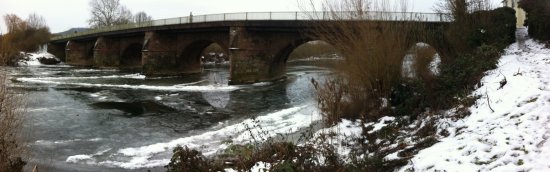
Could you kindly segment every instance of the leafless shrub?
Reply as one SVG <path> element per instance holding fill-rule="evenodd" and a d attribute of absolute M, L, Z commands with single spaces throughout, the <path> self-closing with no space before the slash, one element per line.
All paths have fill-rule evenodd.
<path fill-rule="evenodd" d="M 341 117 L 359 119 L 362 115 L 371 120 L 383 116 L 386 109 L 385 102 L 390 96 L 394 86 L 400 81 L 400 74 L 403 59 L 410 47 L 420 40 L 425 39 L 427 31 L 423 25 L 415 22 L 383 21 L 374 21 L 368 19 L 391 19 L 397 17 L 406 17 L 398 14 L 380 13 L 368 13 L 375 11 L 393 11 L 406 9 L 406 3 L 398 4 L 392 4 L 387 1 L 365 0 L 347 0 L 339 2 L 331 1 L 326 1 L 322 9 L 329 12 L 334 22 L 323 23 L 316 34 L 326 41 L 332 44 L 342 55 L 345 60 L 336 67 L 337 74 L 340 79 L 330 80 L 324 83 L 317 83 L 318 97 L 319 104 L 328 120 L 327 123 L 331 124 Z"/>

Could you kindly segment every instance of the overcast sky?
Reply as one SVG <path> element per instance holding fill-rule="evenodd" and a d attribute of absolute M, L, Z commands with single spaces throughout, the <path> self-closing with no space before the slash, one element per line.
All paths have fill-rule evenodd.
<path fill-rule="evenodd" d="M 144 11 L 153 17 L 153 19 L 158 19 L 187 16 L 192 12 L 195 15 L 220 13 L 235 12 L 257 12 L 280 11 L 301 11 L 304 5 L 300 3 L 309 2 L 308 0 L 121 0 L 121 3 L 133 12 Z M 53 33 L 61 32 L 76 27 L 87 27 L 88 23 L 86 21 L 89 17 L 89 0 L 0 0 L 0 15 L 11 14 L 15 14 L 24 19 L 31 13 L 36 13 L 44 17 L 52 32 Z M 434 4 L 440 0 L 408 0 L 411 11 L 420 12 L 432 12 Z M 6 28 L 2 16 L 0 22 L 0 31 L 5 34 Z"/>

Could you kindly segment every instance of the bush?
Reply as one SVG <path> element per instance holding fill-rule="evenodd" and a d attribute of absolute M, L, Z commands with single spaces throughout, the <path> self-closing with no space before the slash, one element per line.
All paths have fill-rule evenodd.
<path fill-rule="evenodd" d="M 468 41 L 471 47 L 478 47 L 485 44 L 490 45 L 495 45 L 499 48 L 502 49 L 515 41 L 516 22 L 515 11 L 514 9 L 507 7 L 503 7 L 488 11 L 481 11 L 475 12 L 471 14 L 472 20 L 480 19 L 484 19 L 484 21 L 478 22 L 473 22 L 475 23 L 473 27 L 476 29 L 470 34 Z"/>
<path fill-rule="evenodd" d="M 526 22 L 529 27 L 529 36 L 536 39 L 544 41 L 550 41 L 550 1 L 546 0 L 523 0 L 519 2 L 519 6 L 525 10 L 527 14 L 527 22 Z"/>
<path fill-rule="evenodd" d="M 501 54 L 502 49 L 500 49 L 495 46 L 484 45 L 477 48 L 473 54 L 463 54 L 457 57 L 452 64 L 443 64 L 441 72 L 441 76 L 437 78 L 437 83 L 432 91 L 432 93 L 428 94 L 426 100 L 429 100 L 428 104 L 434 108 L 449 108 L 457 103 L 457 98 L 464 98 L 475 88 L 480 85 L 479 81 L 484 75 L 485 71 L 496 68 L 496 65 Z"/>
<path fill-rule="evenodd" d="M 200 152 L 196 150 L 192 150 L 187 147 L 182 147 L 178 145 L 173 151 L 173 155 L 171 161 L 166 167 L 168 172 L 205 172 L 209 171 L 212 167 L 204 156 Z"/>

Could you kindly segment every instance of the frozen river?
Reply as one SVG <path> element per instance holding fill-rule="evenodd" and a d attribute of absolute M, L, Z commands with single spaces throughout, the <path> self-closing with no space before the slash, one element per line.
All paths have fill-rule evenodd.
<path fill-rule="evenodd" d="M 163 166 L 168 163 L 174 146 L 183 145 L 200 150 L 206 155 L 212 155 L 233 143 L 240 143 L 250 141 L 252 135 L 260 133 L 264 137 L 281 133 L 292 133 L 308 127 L 319 120 L 311 82 L 312 78 L 321 79 L 331 74 L 327 68 L 301 61 L 289 63 L 287 67 L 287 79 L 275 82 L 231 86 L 226 84 L 230 69 L 226 67 L 206 67 L 203 73 L 184 77 L 146 78 L 137 72 L 108 69 L 91 69 L 60 65 L 56 66 L 46 66 L 7 68 L 14 89 L 24 93 L 28 100 L 28 117 L 26 127 L 29 132 L 32 153 L 29 165 L 39 164 L 40 169 L 50 171 L 118 171 L 141 170 L 164 171 Z"/>

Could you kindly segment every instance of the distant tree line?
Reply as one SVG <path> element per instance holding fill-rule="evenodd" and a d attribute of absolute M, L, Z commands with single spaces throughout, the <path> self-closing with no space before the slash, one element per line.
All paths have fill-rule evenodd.
<path fill-rule="evenodd" d="M 523 0 L 519 2 L 519 6 L 524 9 L 527 13 L 527 22 L 526 22 L 529 27 L 529 35 L 533 38 L 546 41 L 550 40 L 550 1 L 546 0 Z"/>
<path fill-rule="evenodd" d="M 88 3 L 91 9 L 91 16 L 88 22 L 91 28 L 95 28 L 125 24 L 134 23 L 138 23 L 150 21 L 153 19 L 148 14 L 142 11 L 139 12 L 134 15 L 127 7 L 120 3 L 120 0 L 92 0 Z"/>
<path fill-rule="evenodd" d="M 51 33 L 49 28 L 46 24 L 46 22 L 43 17 L 33 13 L 25 20 L 14 14 L 8 14 L 4 16 L 5 23 L 7 28 L 7 33 L 0 36 L 0 65 L 9 65 L 14 63 L 19 56 L 21 52 L 34 52 L 39 50 L 39 46 L 44 44 L 48 42 L 50 38 Z"/>

